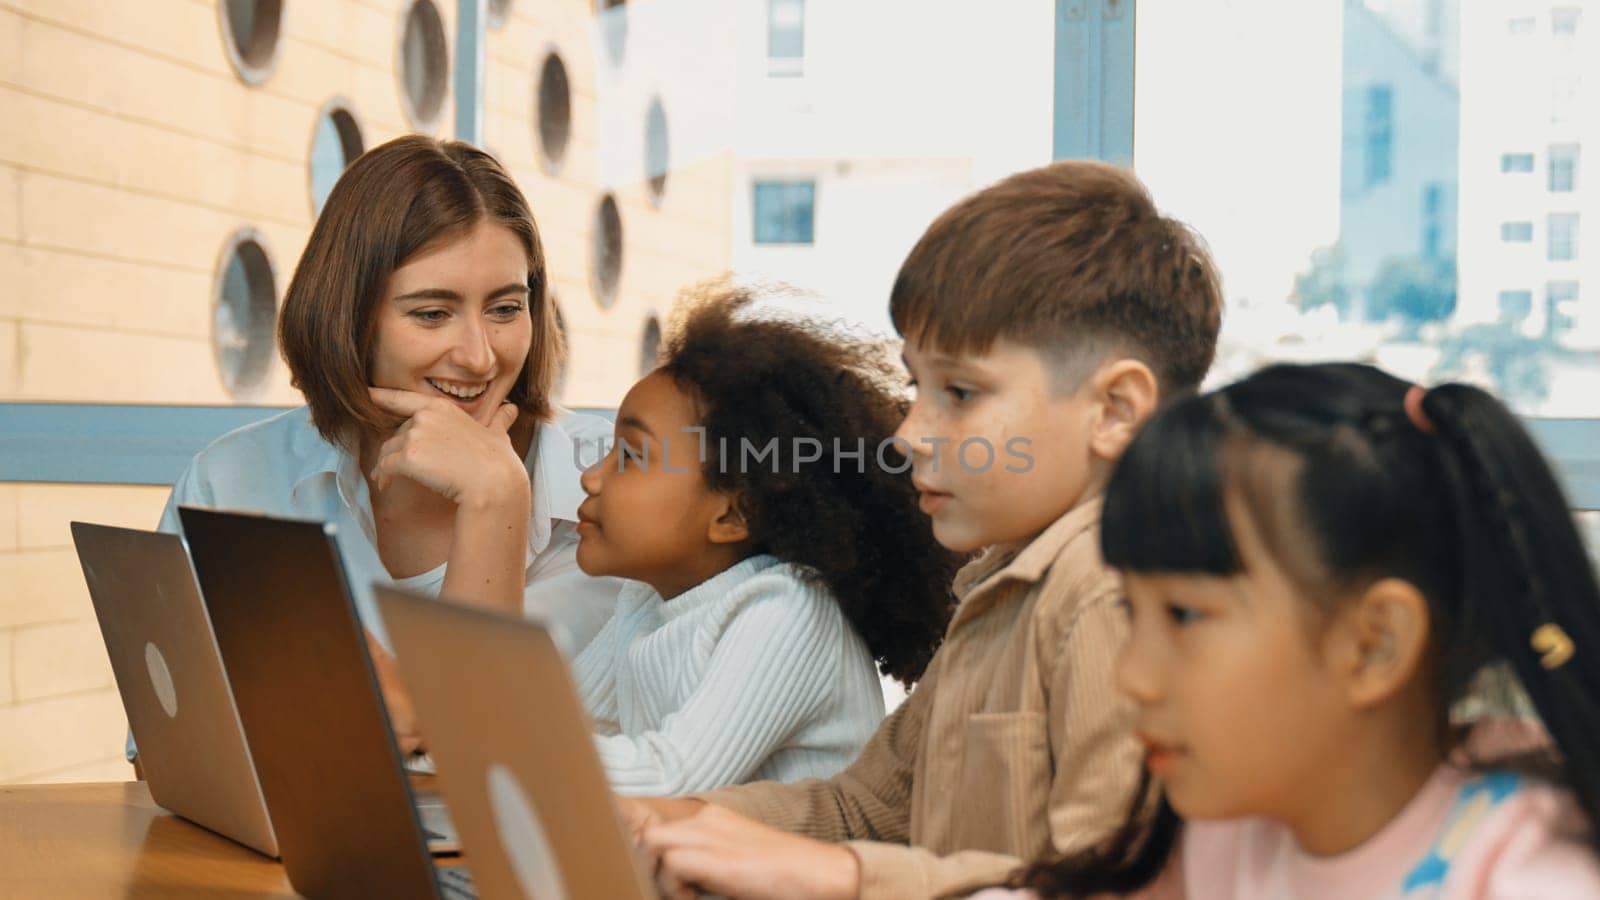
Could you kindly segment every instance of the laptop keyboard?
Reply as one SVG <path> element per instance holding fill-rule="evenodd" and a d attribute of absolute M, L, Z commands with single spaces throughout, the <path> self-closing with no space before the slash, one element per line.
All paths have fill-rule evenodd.
<path fill-rule="evenodd" d="M 469 870 L 464 866 L 436 866 L 435 871 L 442 895 L 449 900 L 476 900 L 477 895 Z"/>

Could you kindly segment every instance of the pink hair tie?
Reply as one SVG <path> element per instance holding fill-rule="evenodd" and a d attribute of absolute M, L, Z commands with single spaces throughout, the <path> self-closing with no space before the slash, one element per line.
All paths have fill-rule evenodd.
<path fill-rule="evenodd" d="M 1412 385 L 1405 394 L 1403 403 L 1406 414 L 1413 425 L 1421 432 L 1431 435 L 1436 433 L 1436 427 L 1423 408 L 1423 403 L 1427 390 L 1419 385 Z"/>

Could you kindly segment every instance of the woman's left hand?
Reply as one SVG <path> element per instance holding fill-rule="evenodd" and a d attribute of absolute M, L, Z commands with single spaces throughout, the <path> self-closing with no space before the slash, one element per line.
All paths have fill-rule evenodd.
<path fill-rule="evenodd" d="M 382 408 L 408 419 L 379 449 L 370 475 L 377 489 L 383 491 L 396 476 L 408 477 L 459 504 L 496 502 L 528 491 L 528 475 L 507 434 L 519 415 L 518 406 L 507 403 L 481 415 L 481 422 L 450 401 L 409 391 L 370 387 L 371 398 Z"/>
<path fill-rule="evenodd" d="M 656 883 L 663 896 L 675 900 L 707 893 L 748 900 L 854 900 L 859 894 L 860 868 L 855 854 L 842 845 L 816 841 L 776 829 L 712 804 L 686 817 L 645 826 L 641 849 L 656 862 Z"/>

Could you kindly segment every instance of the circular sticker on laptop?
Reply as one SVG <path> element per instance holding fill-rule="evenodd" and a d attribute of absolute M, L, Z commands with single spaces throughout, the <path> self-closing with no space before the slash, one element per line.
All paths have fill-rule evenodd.
<path fill-rule="evenodd" d="M 567 894 L 554 851 L 540 820 L 519 781 L 505 765 L 495 762 L 488 769 L 487 784 L 491 810 L 502 849 L 511 866 L 524 896 L 533 900 L 567 900 Z"/>
<path fill-rule="evenodd" d="M 145 649 L 145 659 L 153 688 L 164 712 L 171 718 L 176 718 L 178 709 L 175 685 L 167 663 L 158 648 L 151 642 L 147 642 Z"/>

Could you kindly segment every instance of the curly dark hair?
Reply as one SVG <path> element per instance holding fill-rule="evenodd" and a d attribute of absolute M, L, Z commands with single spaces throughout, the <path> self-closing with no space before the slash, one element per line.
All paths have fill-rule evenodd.
<path fill-rule="evenodd" d="M 930 520 L 918 511 L 906 454 L 890 439 L 906 414 L 907 402 L 893 386 L 898 373 L 882 348 L 818 321 L 740 315 L 755 299 L 751 291 L 719 282 L 689 295 L 686 310 L 667 336 L 658 368 L 695 399 L 705 447 L 703 473 L 709 488 L 733 494 L 750 531 L 752 548 L 801 566 L 835 597 L 883 672 L 909 686 L 919 679 L 940 643 L 954 606 L 951 583 L 963 558 L 940 546 L 933 536 Z M 786 449 L 814 441 L 819 448 L 866 449 L 861 457 L 826 454 L 812 463 Z M 741 448 L 762 448 L 774 441 L 784 450 L 753 465 Z"/>

